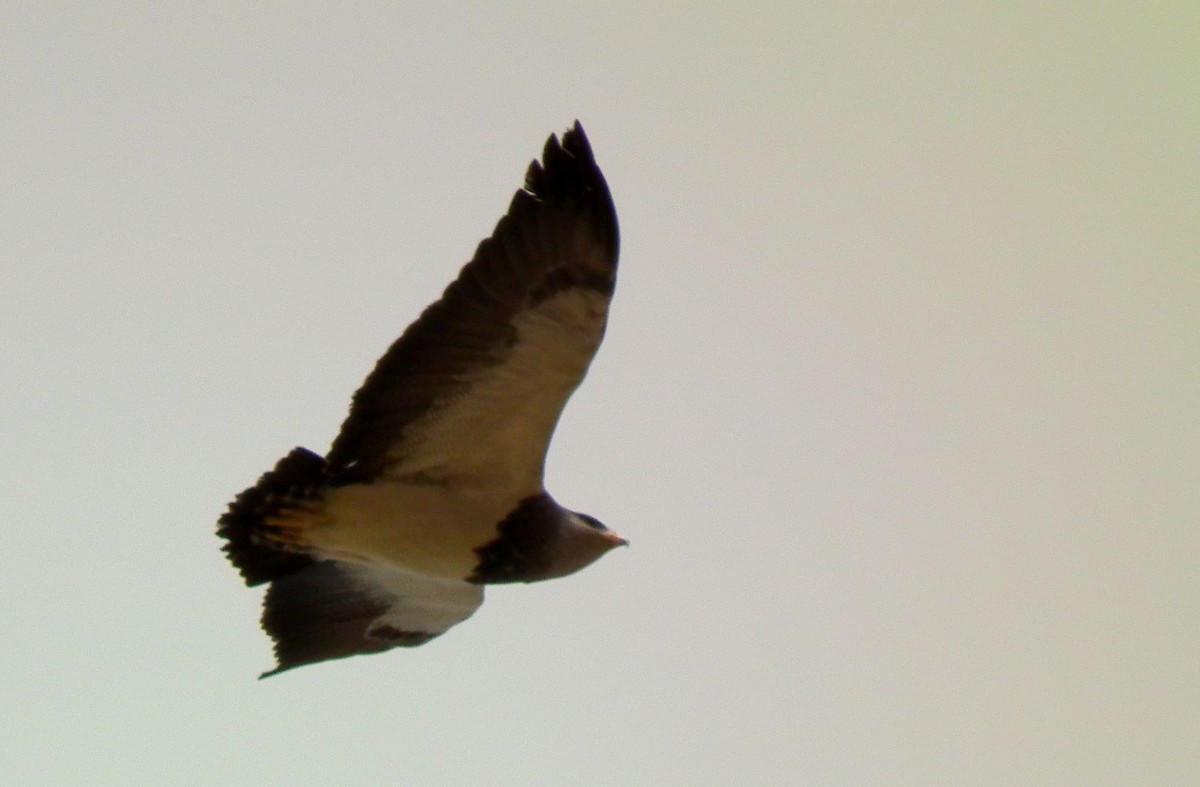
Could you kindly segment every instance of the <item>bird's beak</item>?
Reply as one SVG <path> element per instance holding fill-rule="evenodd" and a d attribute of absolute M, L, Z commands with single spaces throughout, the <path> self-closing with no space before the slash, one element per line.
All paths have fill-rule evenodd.
<path fill-rule="evenodd" d="M 628 540 L 611 531 L 609 531 L 604 534 L 606 538 L 611 544 L 611 549 L 620 546 L 628 546 L 629 544 Z"/>

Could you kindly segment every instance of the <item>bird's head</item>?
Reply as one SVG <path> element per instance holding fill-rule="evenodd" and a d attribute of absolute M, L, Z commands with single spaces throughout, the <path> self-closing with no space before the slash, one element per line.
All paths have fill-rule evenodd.
<path fill-rule="evenodd" d="M 564 509 L 554 546 L 550 569 L 550 576 L 564 576 L 579 570 L 594 562 L 613 548 L 628 545 L 628 541 L 608 528 L 596 518 L 588 515 Z"/>

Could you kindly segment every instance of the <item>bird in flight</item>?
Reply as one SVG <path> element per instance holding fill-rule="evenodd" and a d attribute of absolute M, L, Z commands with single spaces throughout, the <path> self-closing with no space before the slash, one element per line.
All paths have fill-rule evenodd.
<path fill-rule="evenodd" d="M 561 507 L 543 488 L 543 469 L 549 441 L 568 398 L 581 382 L 603 336 L 616 275 L 619 240 L 615 207 L 579 122 L 558 138 L 552 134 L 498 224 L 454 281 L 389 348 L 353 398 L 348 416 L 326 457 L 299 446 L 231 503 L 217 524 L 224 551 L 250 587 L 267 583 L 261 623 L 273 640 L 277 666 L 261 678 L 319 661 L 421 645 L 471 616 L 482 603 L 484 584 L 547 580 L 576 572 L 626 541 L 593 517 Z"/>

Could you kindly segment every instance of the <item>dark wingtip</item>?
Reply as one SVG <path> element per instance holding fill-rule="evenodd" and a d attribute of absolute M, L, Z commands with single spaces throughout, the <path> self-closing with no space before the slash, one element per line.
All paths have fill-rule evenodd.
<path fill-rule="evenodd" d="M 577 151 L 585 158 L 592 159 L 593 155 L 590 143 L 580 121 L 576 119 L 571 129 L 567 130 L 563 136 L 561 145 L 565 149 L 572 152 Z"/>
<path fill-rule="evenodd" d="M 567 171 L 576 176 L 584 176 L 588 180 L 598 179 L 607 191 L 604 179 L 596 164 L 591 146 L 580 122 L 576 120 L 573 127 L 564 132 L 561 138 L 553 133 L 549 136 L 543 148 L 541 160 L 534 159 L 528 168 L 525 181 L 525 189 L 536 196 L 541 195 L 554 180 L 554 171 Z"/>
<path fill-rule="evenodd" d="M 553 200 L 576 203 L 590 214 L 609 254 L 615 259 L 619 249 L 619 230 L 614 202 L 606 180 L 595 160 L 591 144 L 580 122 L 576 120 L 571 128 L 564 132 L 561 139 L 555 134 L 550 135 L 544 146 L 541 160 L 532 161 L 526 173 L 524 192 L 540 200 L 547 201 Z M 517 207 L 522 195 L 519 191 L 509 212 Z"/>
<path fill-rule="evenodd" d="M 559 149 L 576 158 L 594 163 L 594 155 L 588 138 L 579 120 L 575 120 L 573 126 L 563 133 L 560 141 L 557 135 L 552 134 L 547 141 L 543 153 L 544 157 L 551 154 L 551 149 Z"/>

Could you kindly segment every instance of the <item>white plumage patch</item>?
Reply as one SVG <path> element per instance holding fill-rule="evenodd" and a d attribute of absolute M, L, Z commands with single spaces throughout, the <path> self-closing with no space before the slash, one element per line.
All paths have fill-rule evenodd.
<path fill-rule="evenodd" d="M 352 565 L 344 568 L 363 588 L 368 588 L 379 602 L 387 605 L 387 611 L 367 626 L 367 636 L 387 638 L 389 631 L 411 632 L 436 636 L 470 617 L 483 602 L 483 587 L 462 581 L 439 579 L 390 567 Z"/>
<path fill-rule="evenodd" d="M 588 288 L 569 288 L 520 313 L 513 322 L 517 339 L 500 361 L 481 366 L 466 375 L 466 384 L 457 395 L 437 403 L 428 413 L 407 429 L 402 449 L 387 474 L 398 479 L 420 474 L 492 485 L 511 491 L 514 500 L 540 491 L 546 449 L 566 401 L 582 379 L 604 332 L 609 297 Z"/>

